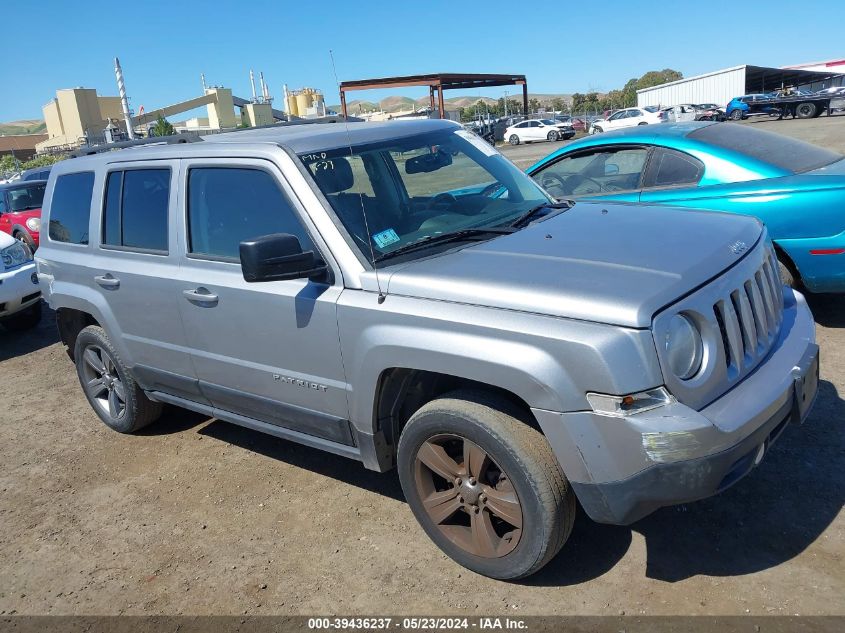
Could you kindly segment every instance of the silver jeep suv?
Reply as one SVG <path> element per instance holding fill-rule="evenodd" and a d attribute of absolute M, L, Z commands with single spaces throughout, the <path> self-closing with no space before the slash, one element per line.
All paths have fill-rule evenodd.
<path fill-rule="evenodd" d="M 42 244 L 37 254 L 39 278 L 87 398 L 100 419 L 116 431 L 130 433 L 158 418 L 164 402 L 359 461 L 370 470 L 396 469 L 411 509 L 430 538 L 459 564 L 494 578 L 519 578 L 538 570 L 560 550 L 572 529 L 577 500 L 594 521 L 627 525 L 660 507 L 714 495 L 753 470 L 788 423 L 803 421 L 818 389 L 818 356 L 812 317 L 801 294 L 781 285 L 774 250 L 761 223 L 748 217 L 603 202 L 557 202 L 488 144 L 450 122 L 430 121 L 294 125 L 221 134 L 186 143 L 164 142 L 71 158 L 54 167 L 47 190 Z"/>

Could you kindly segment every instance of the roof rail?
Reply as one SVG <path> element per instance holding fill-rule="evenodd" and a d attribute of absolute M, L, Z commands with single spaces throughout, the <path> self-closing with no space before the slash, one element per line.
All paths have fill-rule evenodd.
<path fill-rule="evenodd" d="M 204 140 L 197 134 L 192 132 L 190 133 L 176 134 L 167 136 L 155 137 L 110 143 L 81 148 L 69 154 L 69 158 L 73 158 L 93 155 L 117 149 L 121 149 L 145 145 L 162 144 L 177 144 L 198 142 Z"/>
<path fill-rule="evenodd" d="M 270 124 L 265 125 L 228 130 L 224 133 L 229 134 L 254 130 L 269 129 L 277 129 L 287 127 L 302 125 L 312 125 L 327 124 L 343 122 L 364 122 L 366 119 L 351 116 L 347 117 L 340 115 L 327 115 L 327 116 L 311 119 L 307 119 L 296 117 L 289 121 L 280 121 Z"/>

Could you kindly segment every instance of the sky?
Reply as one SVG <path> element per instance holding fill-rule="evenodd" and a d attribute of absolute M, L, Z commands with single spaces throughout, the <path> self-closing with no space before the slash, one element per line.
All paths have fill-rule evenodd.
<path fill-rule="evenodd" d="M 236 96 L 250 97 L 249 70 L 263 71 L 273 96 L 280 97 L 283 82 L 293 89 L 309 86 L 325 92 L 327 105 L 339 102 L 329 51 L 333 51 L 339 81 L 435 72 L 524 73 L 531 93 L 565 93 L 612 90 L 652 69 L 673 68 L 688 76 L 742 64 L 778 66 L 845 57 L 845 39 L 823 34 L 825 25 L 845 24 L 845 2 L 820 2 L 769 0 L 755 9 L 740 1 L 721 11 L 719 3 L 643 2 L 609 0 L 599 3 L 484 1 L 475 4 L 440 0 L 410 1 L 298 1 L 142 0 L 128 3 L 94 0 L 0 0 L 0 22 L 5 23 L 6 60 L 0 67 L 0 122 L 42 118 L 41 107 L 53 98 L 56 89 L 80 86 L 97 89 L 100 95 L 117 95 L 112 58 L 120 57 L 132 108 L 149 110 L 201 95 L 201 72 L 209 85 L 231 86 Z M 389 94 L 426 96 L 426 88 L 352 93 L 351 97 L 375 101 Z M 497 98 L 516 86 L 477 92 L 448 92 L 445 96 L 481 95 Z"/>

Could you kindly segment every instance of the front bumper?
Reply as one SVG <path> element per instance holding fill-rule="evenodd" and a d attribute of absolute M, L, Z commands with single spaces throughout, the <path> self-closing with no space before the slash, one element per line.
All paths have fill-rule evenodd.
<path fill-rule="evenodd" d="M 768 449 L 790 422 L 802 423 L 811 408 L 818 390 L 818 347 L 815 343 L 815 327 L 811 313 L 801 295 L 785 288 L 784 319 L 779 338 L 765 361 L 733 389 L 698 412 L 678 402 L 632 416 L 613 418 L 589 412 L 560 413 L 538 410 L 534 412 L 585 511 L 596 522 L 628 525 L 663 506 L 693 501 L 715 495 L 735 483 L 760 463 Z"/>
<path fill-rule="evenodd" d="M 39 287 L 37 283 L 36 268 L 35 263 L 28 263 L 11 270 L 0 273 L 0 318 L 10 316 L 40 301 Z"/>

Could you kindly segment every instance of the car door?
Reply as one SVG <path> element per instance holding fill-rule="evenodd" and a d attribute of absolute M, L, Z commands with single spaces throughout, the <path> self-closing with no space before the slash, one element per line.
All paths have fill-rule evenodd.
<path fill-rule="evenodd" d="M 629 110 L 622 110 L 612 115 L 608 118 L 607 125 L 607 129 L 617 129 L 625 127 L 625 121 L 628 116 Z"/>
<path fill-rule="evenodd" d="M 95 249 L 88 282 L 111 312 L 120 331 L 109 333 L 119 337 L 130 355 L 124 360 L 130 365 L 137 380 L 148 390 L 159 391 L 198 402 L 207 403 L 200 392 L 190 356 L 176 296 L 179 286 L 176 279 L 178 266 L 175 220 L 170 210 L 176 207 L 176 181 L 179 165 L 175 160 L 126 162 L 108 166 L 103 179 L 95 182 L 95 189 L 104 191 L 102 208 L 97 210 Z M 62 181 L 60 177 L 53 205 Z"/>
<path fill-rule="evenodd" d="M 532 178 L 552 195 L 558 199 L 587 197 L 628 201 L 639 201 L 642 178 L 648 164 L 650 149 L 644 146 L 625 145 L 595 147 L 583 150 L 577 150 L 543 166 L 531 173 Z"/>
<path fill-rule="evenodd" d="M 239 260 L 240 241 L 274 233 L 295 234 L 304 250 L 313 250 L 332 267 L 325 248 L 276 164 L 259 159 L 183 159 L 181 173 L 181 204 L 185 226 L 178 298 L 190 348 L 201 389 L 216 408 L 256 420 L 348 445 L 353 444 L 348 418 L 345 376 L 341 360 L 336 305 L 343 288 L 339 274 L 323 280 L 300 279 L 255 283 L 245 282 Z"/>

